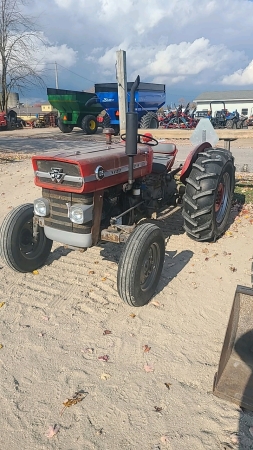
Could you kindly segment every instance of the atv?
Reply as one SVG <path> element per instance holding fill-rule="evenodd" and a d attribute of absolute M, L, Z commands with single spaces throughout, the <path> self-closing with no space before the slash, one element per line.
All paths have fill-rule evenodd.
<path fill-rule="evenodd" d="M 138 116 L 134 109 L 134 95 L 140 81 L 139 75 L 131 88 L 130 110 L 127 114 L 126 125 L 126 134 L 121 136 L 121 142 L 112 142 L 113 129 L 104 129 L 106 138 L 104 143 L 89 142 L 88 147 L 70 151 L 54 151 L 50 154 L 33 156 L 32 161 L 36 185 L 42 187 L 42 196 L 35 200 L 33 204 L 26 204 L 16 207 L 5 217 L 0 230 L 0 248 L 2 259 L 13 269 L 20 272 L 32 272 L 45 264 L 50 253 L 54 241 L 74 249 L 86 250 L 102 241 L 125 244 L 118 264 L 117 285 L 119 296 L 129 305 L 138 307 L 147 304 L 155 293 L 162 272 L 165 254 L 165 240 L 161 229 L 149 220 L 168 209 L 176 206 L 182 200 L 182 213 L 184 221 L 184 228 L 188 236 L 197 241 L 214 241 L 225 232 L 230 212 L 235 181 L 234 159 L 230 151 L 220 148 L 212 148 L 210 143 L 204 142 L 197 146 L 188 156 L 183 166 L 173 167 L 178 150 L 175 144 L 154 139 L 150 133 L 143 135 L 138 133 Z"/>

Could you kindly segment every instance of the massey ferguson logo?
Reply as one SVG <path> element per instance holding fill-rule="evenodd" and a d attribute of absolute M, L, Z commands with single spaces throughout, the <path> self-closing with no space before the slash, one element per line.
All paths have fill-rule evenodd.
<path fill-rule="evenodd" d="M 64 179 L 65 174 L 63 173 L 63 169 L 59 168 L 51 168 L 50 176 L 52 181 L 56 183 L 61 183 Z"/>

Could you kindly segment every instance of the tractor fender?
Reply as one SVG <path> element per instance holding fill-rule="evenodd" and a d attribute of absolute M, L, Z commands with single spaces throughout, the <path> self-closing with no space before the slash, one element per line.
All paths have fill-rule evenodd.
<path fill-rule="evenodd" d="M 180 181 L 184 184 L 186 184 L 186 179 L 189 175 L 191 171 L 192 167 L 192 165 L 197 159 L 199 153 L 204 151 L 207 149 L 212 147 L 210 143 L 208 142 L 204 142 L 193 149 L 189 154 L 186 159 L 181 171 L 180 177 Z"/>

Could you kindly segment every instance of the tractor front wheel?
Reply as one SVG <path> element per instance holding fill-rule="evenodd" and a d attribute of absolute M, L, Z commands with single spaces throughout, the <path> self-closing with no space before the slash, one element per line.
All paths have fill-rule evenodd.
<path fill-rule="evenodd" d="M 183 200 L 183 209 L 182 214 L 184 218 L 184 229 L 191 238 L 198 241 L 214 241 L 223 234 L 226 228 L 231 208 L 235 183 L 235 174 L 234 159 L 229 151 L 222 149 L 209 149 L 204 152 L 199 154 L 196 162 L 192 165 L 192 169 L 186 181 L 186 185 L 185 194 Z"/>
<path fill-rule="evenodd" d="M 15 208 L 5 217 L 0 230 L 0 255 L 7 265 L 13 269 L 20 272 L 31 272 L 44 265 L 50 253 L 53 242 L 45 236 L 43 228 L 38 227 L 38 234 L 36 240 L 33 235 L 33 204 L 25 204 Z"/>
<path fill-rule="evenodd" d="M 91 115 L 88 115 L 83 118 L 81 123 L 81 127 L 86 134 L 91 135 L 96 133 L 98 126 L 97 121 L 95 116 Z"/>
<path fill-rule="evenodd" d="M 127 241 L 119 262 L 117 278 L 117 284 L 118 292 L 123 301 L 132 306 L 138 307 L 146 305 L 150 301 L 156 290 L 161 274 L 163 266 L 165 253 L 165 242 L 163 234 L 160 228 L 151 223 L 138 225 Z"/>

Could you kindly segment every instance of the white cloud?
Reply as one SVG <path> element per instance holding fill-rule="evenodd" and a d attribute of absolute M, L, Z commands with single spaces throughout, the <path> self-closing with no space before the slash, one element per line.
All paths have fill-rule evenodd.
<path fill-rule="evenodd" d="M 158 78 L 162 82 L 178 83 L 183 81 L 190 76 L 197 76 L 209 70 L 213 73 L 218 73 L 223 69 L 224 65 L 233 63 L 234 59 L 239 59 L 244 55 L 239 52 L 234 52 L 223 45 L 211 45 L 210 41 L 202 37 L 192 42 L 182 42 L 178 44 L 172 44 L 167 46 L 162 49 L 159 45 L 145 48 L 145 55 L 143 55 L 143 48 L 140 46 L 133 47 L 126 41 L 121 43 L 119 47 L 127 51 L 129 73 L 133 76 L 139 74 L 146 79 L 147 75 L 151 80 L 157 82 Z M 115 55 L 118 48 L 114 47 L 105 52 L 98 60 L 98 62 L 104 70 L 114 73 Z M 140 60 L 145 63 L 140 65 Z"/>
<path fill-rule="evenodd" d="M 241 86 L 252 85 L 253 87 L 253 59 L 245 69 L 240 69 L 236 71 L 232 74 L 224 77 L 221 83 L 227 85 L 236 85 Z"/>
<path fill-rule="evenodd" d="M 249 37 L 252 33 L 253 2 L 249 0 L 128 0 L 94 0 L 90 3 L 86 0 L 43 0 L 43 2 L 33 2 L 33 14 L 40 14 L 42 29 L 53 47 L 51 61 L 58 60 L 59 63 L 80 75 L 79 79 L 65 72 L 63 82 L 66 89 L 85 89 L 85 81 L 82 76 L 97 82 L 116 81 L 115 73 L 116 51 L 122 49 L 127 51 L 127 71 L 129 80 L 139 73 L 143 81 L 160 82 L 186 89 L 216 90 L 223 85 L 232 85 L 249 86 L 251 82 L 252 65 L 248 63 L 253 60 L 253 48 Z"/>

